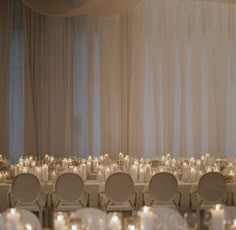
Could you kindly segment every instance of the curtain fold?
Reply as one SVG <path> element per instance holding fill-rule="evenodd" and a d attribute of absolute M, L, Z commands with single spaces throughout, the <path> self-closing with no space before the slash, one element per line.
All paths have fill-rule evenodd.
<path fill-rule="evenodd" d="M 94 16 L 56 17 L 42 16 L 23 6 L 21 1 L 11 0 L 7 1 L 3 0 L 0 4 L 0 128 L 0 151 L 16 161 L 22 153 L 42 156 L 47 153 L 62 156 L 73 154 L 83 157 L 90 155 L 98 156 L 102 153 L 110 153 L 114 159 L 120 151 L 135 157 L 151 158 L 169 152 L 176 156 L 192 156 L 199 157 L 208 151 L 218 156 L 236 156 L 236 106 L 235 102 L 236 82 L 236 6 L 232 4 L 222 4 L 211 1 L 181 0 L 143 0 L 131 11 L 115 16 Z"/>

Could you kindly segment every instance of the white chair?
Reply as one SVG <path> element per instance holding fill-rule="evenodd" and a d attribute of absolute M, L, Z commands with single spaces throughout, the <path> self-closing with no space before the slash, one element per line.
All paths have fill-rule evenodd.
<path fill-rule="evenodd" d="M 102 205 L 104 210 L 107 211 L 131 211 L 135 210 L 136 196 L 136 194 L 134 190 L 134 184 L 132 178 L 129 174 L 122 172 L 116 172 L 118 173 L 111 174 L 107 179 L 105 183 L 105 191 L 100 193 L 99 192 L 100 203 L 104 203 L 101 201 L 105 201 L 104 205 Z M 134 202 L 132 199 L 134 196 Z"/>
<path fill-rule="evenodd" d="M 149 194 L 151 197 L 151 201 L 149 205 L 151 206 L 154 205 L 168 207 L 172 207 L 178 209 L 179 209 L 181 197 L 181 193 L 178 190 L 178 184 L 177 180 L 173 174 L 166 172 L 161 172 L 152 176 L 152 177 L 149 183 L 149 190 L 143 194 L 143 200 L 145 204 L 145 194 Z"/>
<path fill-rule="evenodd" d="M 73 211 L 79 208 L 80 207 L 84 207 L 88 204 L 85 204 L 81 201 L 83 200 L 85 192 L 87 195 L 88 193 L 84 191 L 84 183 L 82 179 L 78 174 L 72 173 L 64 173 L 59 176 L 56 181 L 55 186 L 54 193 L 53 191 L 52 197 L 54 205 L 54 210 L 57 211 Z M 87 203 L 89 199 L 89 195 L 88 194 Z"/>
<path fill-rule="evenodd" d="M 156 207 L 158 208 L 152 207 L 152 211 L 156 214 L 157 222 L 156 220 L 157 225 L 157 229 L 174 230 L 172 229 L 181 230 L 188 230 L 188 228 L 187 224 L 185 220 L 180 214 L 180 213 L 175 210 L 168 208 Z"/>
<path fill-rule="evenodd" d="M 20 220 L 23 225 L 29 224 L 34 228 L 32 229 L 38 230 L 42 230 L 42 228 L 38 218 L 31 212 L 23 209 L 18 209 L 18 210 L 20 213 Z M 7 211 L 5 211 L 0 217 L 0 229 L 5 229 L 6 219 L 6 215 Z"/>
<path fill-rule="evenodd" d="M 227 188 L 224 176 L 221 174 L 217 172 L 209 172 L 201 176 L 201 177 L 198 184 L 198 190 L 193 192 L 190 197 L 193 198 L 193 195 L 196 195 L 197 201 L 197 207 L 196 207 L 198 222 L 198 226 L 200 226 L 200 210 L 208 209 L 209 208 L 216 204 L 221 203 L 225 203 L 225 202 L 227 198 Z"/>
<path fill-rule="evenodd" d="M 41 185 L 39 180 L 35 175 L 28 173 L 23 173 L 16 176 L 13 181 L 11 190 L 9 193 L 9 206 L 12 207 L 17 207 L 35 212 L 38 212 L 39 214 L 40 223 L 42 224 L 42 218 L 43 210 L 45 206 L 41 198 L 42 193 L 41 192 Z"/>
<path fill-rule="evenodd" d="M 100 230 L 106 229 L 106 224 L 107 214 L 104 212 L 98 209 L 94 208 L 84 208 L 76 211 L 71 214 L 71 218 L 75 218 L 81 219 L 83 225 L 87 228 L 91 230 L 97 230 L 102 229 Z"/>

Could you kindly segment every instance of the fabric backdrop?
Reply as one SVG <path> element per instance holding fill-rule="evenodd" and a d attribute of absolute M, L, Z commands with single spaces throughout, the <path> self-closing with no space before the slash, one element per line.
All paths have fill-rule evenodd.
<path fill-rule="evenodd" d="M 212 1 L 184 0 L 142 0 L 132 9 L 120 15 L 106 16 L 51 17 L 40 15 L 27 8 L 18 0 L 1 0 L 0 6 L 0 151 L 15 162 L 21 154 L 33 154 L 40 156 L 49 153 L 60 156 L 75 154 L 80 156 L 97 155 L 107 152 L 116 157 L 119 151 L 138 157 L 152 157 L 169 152 L 176 156 L 199 156 L 204 153 L 209 152 L 219 156 L 236 156 L 236 6 Z"/>

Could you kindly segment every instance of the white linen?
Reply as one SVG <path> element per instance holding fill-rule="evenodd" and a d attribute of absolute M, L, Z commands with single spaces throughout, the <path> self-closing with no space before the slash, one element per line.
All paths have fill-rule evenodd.
<path fill-rule="evenodd" d="M 2 0 L 0 4 L 0 51 L 0 151 L 9 156 L 11 160 L 16 161 L 22 153 L 41 155 L 48 153 L 62 156 L 69 153 L 74 153 L 81 156 L 96 155 L 107 152 L 112 154 L 115 158 L 120 151 L 133 156 L 151 157 L 161 153 L 172 152 L 174 156 L 189 155 L 198 156 L 206 152 L 212 152 L 215 156 L 234 155 L 236 147 L 236 105 L 235 101 L 236 93 L 236 6 L 207 1 L 185 0 L 144 0 L 128 13 L 119 16 L 105 17 L 86 16 L 76 17 L 51 17 L 41 16 L 22 6 L 21 1 Z"/>

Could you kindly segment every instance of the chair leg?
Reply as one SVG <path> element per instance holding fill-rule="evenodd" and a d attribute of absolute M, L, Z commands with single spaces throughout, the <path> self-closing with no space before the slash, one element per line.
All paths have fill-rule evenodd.
<path fill-rule="evenodd" d="M 199 230 L 200 230 L 200 207 L 197 207 L 196 211 L 197 215 L 197 226 Z"/>
<path fill-rule="evenodd" d="M 43 213 L 41 207 L 39 210 L 39 218 L 41 225 L 42 227 L 43 225 Z"/>

